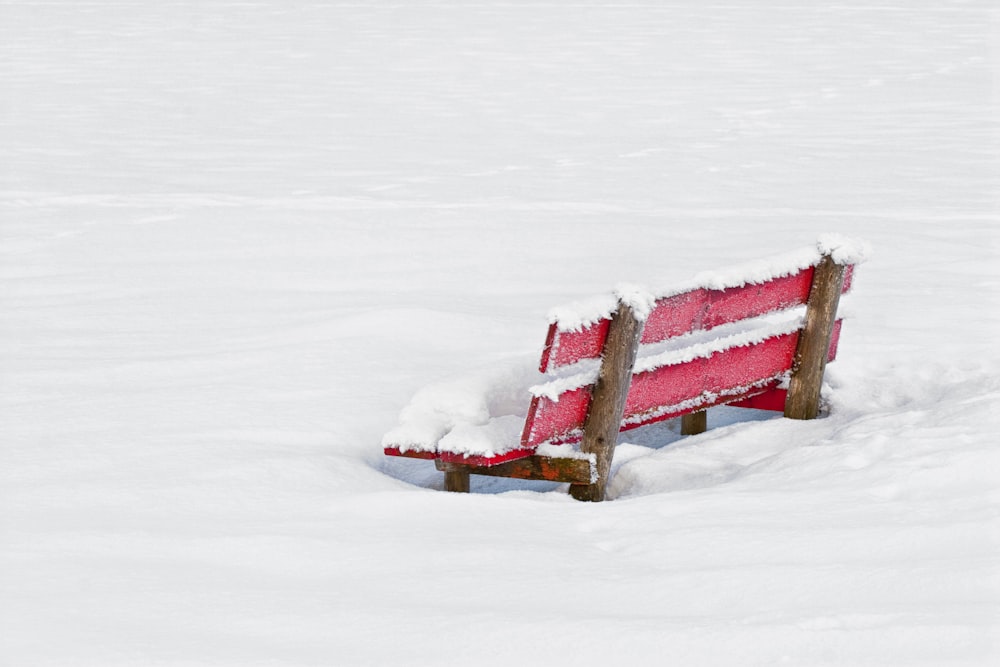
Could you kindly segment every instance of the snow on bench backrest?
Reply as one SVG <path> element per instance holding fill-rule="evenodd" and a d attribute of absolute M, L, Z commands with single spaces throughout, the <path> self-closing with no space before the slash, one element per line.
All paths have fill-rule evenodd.
<path fill-rule="evenodd" d="M 854 267 L 864 251 L 836 238 L 841 245 L 835 248 L 813 247 L 768 260 L 738 266 L 723 273 L 701 274 L 689 284 L 662 291 L 650 298 L 641 340 L 641 347 L 628 392 L 622 426 L 627 429 L 759 395 L 777 387 L 790 373 L 802 323 L 801 317 L 766 318 L 804 305 L 808 298 L 815 266 L 827 252 L 840 253 L 837 262 L 846 265 L 843 293 L 851 288 Z M 581 307 L 554 310 L 540 366 L 542 373 L 568 369 L 577 371 L 532 388 L 532 400 L 520 441 L 526 451 L 544 443 L 557 444 L 579 441 L 588 411 L 601 354 L 618 298 L 607 298 Z M 835 358 L 840 329 L 838 320 L 827 357 Z"/>
<path fill-rule="evenodd" d="M 647 317 L 640 342 L 644 345 L 660 342 L 697 331 L 707 331 L 721 325 L 755 317 L 805 304 L 813 278 L 814 264 L 788 275 L 776 277 L 765 282 L 746 282 L 740 285 L 722 288 L 699 287 L 657 298 L 653 308 Z M 570 315 L 563 320 L 558 309 L 553 314 L 539 368 L 543 373 L 587 359 L 600 358 L 610 323 L 610 312 L 604 314 L 594 321 L 581 323 L 579 315 Z M 850 264 L 845 275 L 843 292 L 850 290 L 853 268 Z"/>

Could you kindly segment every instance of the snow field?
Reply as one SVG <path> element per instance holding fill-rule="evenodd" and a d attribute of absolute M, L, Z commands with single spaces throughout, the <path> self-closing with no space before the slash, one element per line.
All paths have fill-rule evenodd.
<path fill-rule="evenodd" d="M 563 664 L 581 659 L 637 665 L 989 665 L 998 661 L 998 492 L 998 160 L 995 11 L 987 2 L 615 5 L 464 3 L 181 2 L 7 2 L 0 15 L 0 665 L 318 665 Z M 427 386 L 461 386 L 470 411 L 481 410 L 483 383 L 537 361 L 550 309 L 628 283 L 669 286 L 699 273 L 803 247 L 829 232 L 870 240 L 875 254 L 858 272 L 837 360 L 827 373 L 829 417 L 794 423 L 744 411 L 712 411 L 709 433 L 681 440 L 670 423 L 628 433 L 618 447 L 610 503 L 576 504 L 558 486 L 474 478 L 472 495 L 445 494 L 432 463 L 384 458 L 379 444 L 414 395 Z"/>

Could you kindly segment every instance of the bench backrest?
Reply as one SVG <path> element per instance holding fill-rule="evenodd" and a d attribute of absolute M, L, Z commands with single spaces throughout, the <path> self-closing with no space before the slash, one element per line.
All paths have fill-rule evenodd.
<path fill-rule="evenodd" d="M 801 307 L 808 301 L 816 263 L 760 279 L 731 275 L 718 286 L 700 285 L 678 291 L 670 290 L 656 298 L 646 317 L 640 340 L 640 356 L 633 370 L 621 426 L 622 430 L 684 415 L 716 405 L 739 402 L 775 390 L 791 371 L 802 323 L 801 318 L 775 322 L 762 322 L 746 330 L 731 326 L 702 341 L 695 339 L 696 334 Z M 532 451 L 542 443 L 560 444 L 580 441 L 597 377 L 596 366 L 582 369 L 575 377 L 559 378 L 535 388 L 521 439 L 522 451 Z M 567 326 L 556 318 L 551 322 L 540 365 L 541 372 L 550 372 L 572 366 L 585 367 L 587 360 L 600 360 L 611 322 L 610 313 L 582 326 Z M 833 332 L 827 358 L 835 359 L 840 330 L 839 319 Z M 850 290 L 854 266 L 846 265 L 842 293 Z"/>

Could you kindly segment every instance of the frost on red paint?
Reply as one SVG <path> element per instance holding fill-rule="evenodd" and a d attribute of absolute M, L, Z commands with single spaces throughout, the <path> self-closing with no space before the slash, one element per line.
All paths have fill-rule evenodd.
<path fill-rule="evenodd" d="M 718 326 L 806 304 L 814 270 L 810 267 L 790 275 L 759 283 L 749 283 L 742 286 L 724 289 L 699 288 L 658 299 L 645 323 L 641 340 L 641 344 L 651 344 L 700 330 L 708 330 Z M 604 318 L 578 331 L 560 331 L 556 322 L 550 328 L 540 367 L 543 372 L 588 359 L 598 358 L 601 354 L 610 321 Z"/>
<path fill-rule="evenodd" d="M 384 448 L 384 454 L 390 456 L 398 456 L 411 458 L 426 459 L 432 460 L 437 458 L 438 454 L 436 452 L 423 450 L 415 450 L 409 449 L 404 451 L 401 447 L 395 447 L 392 446 Z"/>
<path fill-rule="evenodd" d="M 641 340 L 642 345 L 659 342 L 697 330 L 700 326 L 705 308 L 709 300 L 710 289 L 698 289 L 658 300 L 646 321 Z"/>
<path fill-rule="evenodd" d="M 644 324 L 641 344 L 657 343 L 696 331 L 710 330 L 715 327 L 795 307 L 807 303 L 815 267 L 808 267 L 790 275 L 774 278 L 767 281 L 723 289 L 699 288 L 658 299 Z M 581 329 L 561 331 L 557 321 L 550 325 L 539 369 L 546 372 L 584 360 L 600 358 L 611 320 L 604 318 Z M 850 291 L 855 265 L 847 265 L 845 273 L 842 293 Z"/>
<path fill-rule="evenodd" d="M 533 397 L 526 420 L 521 442 L 522 446 L 534 448 L 543 443 L 547 442 L 555 444 L 578 441 L 589 409 L 592 397 L 592 387 L 586 386 L 567 391 L 560 395 L 558 401 L 542 396 Z"/>
<path fill-rule="evenodd" d="M 572 364 L 584 359 L 600 358 L 610 325 L 610 319 L 603 319 L 578 331 L 559 331 L 557 323 L 551 323 L 546 344 L 543 352 L 539 370 L 543 372 Z"/>
<path fill-rule="evenodd" d="M 698 329 L 707 330 L 717 326 L 786 309 L 806 303 L 813 278 L 814 269 L 810 267 L 795 274 L 779 278 L 760 284 L 748 284 L 741 287 L 718 290 L 710 290 L 702 319 L 698 324 Z"/>
<path fill-rule="evenodd" d="M 842 294 L 847 293 L 851 288 L 853 281 L 854 273 L 855 269 L 855 265 L 850 264 L 845 266 L 842 289 Z"/>
<path fill-rule="evenodd" d="M 827 361 L 832 361 L 836 358 L 843 321 L 841 318 L 835 321 L 832 332 Z"/>

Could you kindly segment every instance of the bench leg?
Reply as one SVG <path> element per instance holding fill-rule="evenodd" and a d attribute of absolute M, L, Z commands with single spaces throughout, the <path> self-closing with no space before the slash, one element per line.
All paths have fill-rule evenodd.
<path fill-rule="evenodd" d="M 804 327 L 800 334 L 784 410 L 785 418 L 807 420 L 817 418 L 822 382 L 845 273 L 845 265 L 836 264 L 829 254 L 816 266 L 808 300 Z"/>
<path fill-rule="evenodd" d="M 571 484 L 569 492 L 572 497 L 582 501 L 599 502 L 605 500 L 609 474 L 639 345 L 642 327 L 631 306 L 619 300 L 618 309 L 612 317 L 602 354 L 602 362 L 588 413 L 585 420 L 583 436 L 580 447 L 582 452 L 595 455 L 596 463 L 596 481 L 588 485 Z"/>
<path fill-rule="evenodd" d="M 445 471 L 445 490 L 452 492 L 470 493 L 470 473 L 461 471 Z"/>
<path fill-rule="evenodd" d="M 686 414 L 681 417 L 681 435 L 694 435 L 702 433 L 707 430 L 707 410 L 702 410 L 697 412 Z"/>

